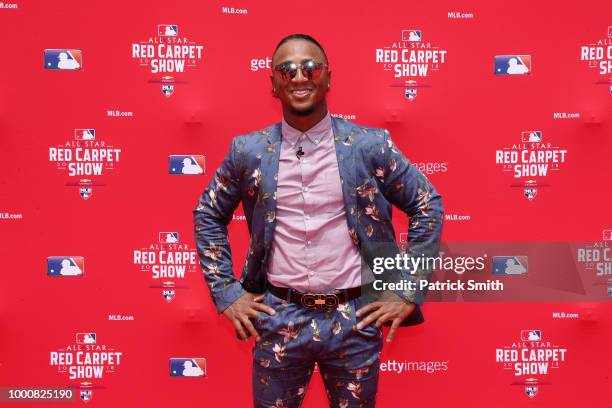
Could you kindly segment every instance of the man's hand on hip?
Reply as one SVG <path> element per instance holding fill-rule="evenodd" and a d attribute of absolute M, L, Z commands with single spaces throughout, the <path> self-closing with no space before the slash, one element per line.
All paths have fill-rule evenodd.
<path fill-rule="evenodd" d="M 409 316 L 416 307 L 415 303 L 404 301 L 394 294 L 385 294 L 386 300 L 372 302 L 356 311 L 356 316 L 367 316 L 357 325 L 357 329 L 360 330 L 375 321 L 375 325 L 380 328 L 386 321 L 392 321 L 391 328 L 386 339 L 387 342 L 391 342 L 397 329 L 403 320 Z M 391 296 L 395 299 L 390 300 Z"/>
<path fill-rule="evenodd" d="M 242 340 L 246 340 L 252 335 L 258 342 L 260 338 L 251 321 L 250 318 L 256 319 L 259 311 L 264 312 L 270 315 L 275 315 L 275 310 L 268 306 L 262 303 L 264 296 L 263 294 L 257 295 L 247 292 L 239 298 L 226 309 L 222 312 L 231 322 L 234 326 L 239 336 Z"/>

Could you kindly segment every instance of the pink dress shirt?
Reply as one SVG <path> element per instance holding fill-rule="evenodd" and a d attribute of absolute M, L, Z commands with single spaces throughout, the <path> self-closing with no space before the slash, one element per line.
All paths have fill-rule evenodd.
<path fill-rule="evenodd" d="M 292 288 L 302 292 L 319 292 L 361 286 L 361 255 L 349 236 L 330 114 L 328 113 L 323 119 L 304 133 L 292 127 L 284 119 L 281 126 L 282 138 L 278 172 L 276 222 L 269 261 L 268 280 L 275 286 Z M 304 154 L 299 160 L 296 154 L 300 145 Z"/>

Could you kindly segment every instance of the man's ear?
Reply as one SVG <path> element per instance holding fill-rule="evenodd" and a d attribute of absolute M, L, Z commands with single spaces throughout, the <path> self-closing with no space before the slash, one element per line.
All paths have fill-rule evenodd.
<path fill-rule="evenodd" d="M 330 88 L 331 84 L 331 80 L 332 72 L 330 71 L 328 71 L 328 89 Z"/>
<path fill-rule="evenodd" d="M 271 87 L 270 91 L 273 97 L 276 98 L 278 97 L 276 91 L 274 83 L 274 78 L 273 74 L 270 74 L 271 86 Z"/>

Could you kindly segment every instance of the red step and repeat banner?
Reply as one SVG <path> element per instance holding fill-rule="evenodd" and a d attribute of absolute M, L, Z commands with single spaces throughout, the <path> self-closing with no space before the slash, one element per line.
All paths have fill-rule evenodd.
<path fill-rule="evenodd" d="M 328 102 L 333 115 L 364 125 L 388 129 L 398 147 L 434 184 L 444 199 L 443 249 L 452 254 L 481 250 L 488 280 L 523 289 L 484 296 L 469 286 L 468 272 L 447 271 L 438 282 L 462 281 L 466 288 L 435 287 L 424 307 L 426 323 L 401 330 L 382 351 L 379 406 L 544 407 L 609 407 L 610 357 L 606 347 L 612 340 L 612 226 L 610 180 L 612 100 L 612 7 L 609 2 L 584 1 L 574 5 L 521 0 L 509 3 L 489 2 L 322 1 L 292 2 L 252 1 L 118 1 L 15 0 L 0 3 L 0 19 L 3 35 L 0 105 L 0 207 L 2 291 L 0 298 L 0 385 L 3 404 L 20 401 L 23 406 L 60 406 L 85 402 L 93 406 L 214 406 L 245 407 L 251 404 L 251 343 L 239 342 L 231 325 L 215 312 L 195 252 L 191 210 L 229 148 L 231 138 L 281 121 L 280 103 L 270 95 L 271 52 L 284 35 L 303 32 L 318 38 L 329 57 L 333 83 Z M 244 214 L 239 206 L 229 227 L 236 274 L 241 270 L 249 238 Z M 326 406 L 325 394 L 319 374 L 313 376 L 304 407 Z M 405 241 L 408 218 L 397 210 L 394 220 L 398 241 Z"/>

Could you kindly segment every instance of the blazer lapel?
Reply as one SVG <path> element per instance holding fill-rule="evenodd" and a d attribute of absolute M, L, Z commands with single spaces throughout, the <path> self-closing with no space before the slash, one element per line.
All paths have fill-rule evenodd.
<path fill-rule="evenodd" d="M 355 130 L 350 127 L 347 122 L 336 118 L 332 117 L 332 124 L 334 136 L 336 157 L 338 162 L 339 173 L 341 180 L 345 211 L 349 228 L 354 228 L 356 223 L 353 215 L 351 215 L 351 208 L 356 204 L 356 171 L 355 148 Z"/>
<path fill-rule="evenodd" d="M 261 176 L 258 201 L 257 205 L 262 209 L 264 220 L 264 247 L 267 249 L 270 243 L 276 222 L 276 195 L 278 176 L 279 159 L 281 143 L 281 129 L 280 122 L 263 131 L 267 138 L 267 142 L 266 146 L 261 154 L 261 159 L 260 163 Z"/>

